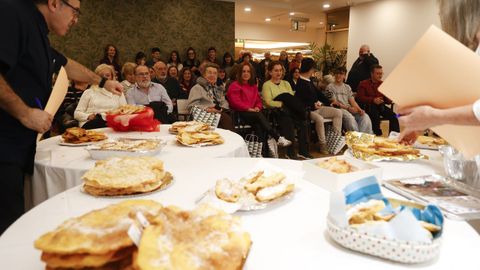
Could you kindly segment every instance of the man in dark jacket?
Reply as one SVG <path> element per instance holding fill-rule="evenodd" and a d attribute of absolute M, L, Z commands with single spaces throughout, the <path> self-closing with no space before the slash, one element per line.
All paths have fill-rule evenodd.
<path fill-rule="evenodd" d="M 379 63 L 378 59 L 371 53 L 368 45 L 362 45 L 359 50 L 359 56 L 352 66 L 347 78 L 346 84 L 350 86 L 353 92 L 357 91 L 358 84 L 362 81 L 370 78 L 370 71 L 372 66 Z"/>
<path fill-rule="evenodd" d="M 24 175 L 32 173 L 36 146 L 37 133 L 44 133 L 50 129 L 52 119 L 52 115 L 42 110 L 49 98 L 52 90 L 52 74 L 58 72 L 63 65 L 70 79 L 103 87 L 112 92 L 120 95 L 123 89 L 120 83 L 102 78 L 77 62 L 66 57 L 50 46 L 49 37 L 49 32 L 56 35 L 63 36 L 78 22 L 80 13 L 80 0 L 0 0 L 0 35 L 3 39 L 0 43 L 0 120 L 0 168 L 2 184 L 0 191 L 0 234 L 24 213 Z"/>
<path fill-rule="evenodd" d="M 305 58 L 301 61 L 300 76 L 297 82 L 295 96 L 299 98 L 303 104 L 305 109 L 309 111 L 310 120 L 314 121 L 319 143 L 319 152 L 322 154 L 329 154 L 327 149 L 324 124 L 325 118 L 332 119 L 333 126 L 337 133 L 341 134 L 342 120 L 342 111 L 330 106 L 330 101 L 322 92 L 318 92 L 310 79 L 314 72 L 314 68 L 316 65 L 314 60 L 310 58 Z"/>

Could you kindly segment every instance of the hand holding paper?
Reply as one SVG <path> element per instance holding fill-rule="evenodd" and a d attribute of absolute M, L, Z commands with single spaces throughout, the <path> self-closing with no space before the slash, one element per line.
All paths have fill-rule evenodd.
<path fill-rule="evenodd" d="M 432 26 L 417 43 L 388 77 L 378 89 L 391 99 L 401 108 L 409 108 L 424 105 L 428 105 L 434 108 L 443 109 L 465 106 L 469 106 L 480 98 L 480 78 L 477 74 L 480 70 L 480 58 L 472 51 L 450 36 L 434 26 Z M 480 126 L 444 125 L 440 123 L 428 122 L 432 129 L 468 158 L 480 153 L 480 141 L 476 137 L 480 132 Z M 422 125 L 423 121 L 431 121 L 431 117 L 422 117 L 422 113 L 435 113 L 436 111 L 423 107 L 415 109 L 410 118 L 400 118 L 400 123 L 405 125 L 407 129 L 413 130 Z"/>

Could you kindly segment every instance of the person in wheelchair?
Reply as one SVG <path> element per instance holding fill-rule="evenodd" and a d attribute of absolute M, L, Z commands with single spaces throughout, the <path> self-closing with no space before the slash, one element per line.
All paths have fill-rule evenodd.
<path fill-rule="evenodd" d="M 373 132 L 378 136 L 383 135 L 380 126 L 381 116 L 384 119 L 389 121 L 389 132 L 393 131 L 398 132 L 400 131 L 399 126 L 399 122 L 391 107 L 385 106 L 393 104 L 391 100 L 378 91 L 378 87 L 382 84 L 383 70 L 382 66 L 378 65 L 373 65 L 371 69 L 371 78 L 360 82 L 357 90 L 357 94 L 356 98 L 361 105 L 364 105 L 365 110 L 371 119 Z"/>
<path fill-rule="evenodd" d="M 259 138 L 263 143 L 263 148 L 262 150 L 263 156 L 268 156 L 267 144 L 271 151 L 275 154 L 276 145 L 281 146 L 288 146 L 292 142 L 279 135 L 272 127 L 262 112 L 263 107 L 259 92 L 255 82 L 254 70 L 250 63 L 242 63 L 240 68 L 237 69 L 236 80 L 230 84 L 227 92 L 227 96 L 230 106 L 230 108 L 237 112 L 241 119 L 243 119 L 247 124 L 251 125 Z M 272 136 L 267 142 L 267 135 Z"/>

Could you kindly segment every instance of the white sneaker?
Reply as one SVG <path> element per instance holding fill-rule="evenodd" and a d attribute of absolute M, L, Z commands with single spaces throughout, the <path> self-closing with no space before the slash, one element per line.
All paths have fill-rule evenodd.
<path fill-rule="evenodd" d="M 269 138 L 267 141 L 268 147 L 273 158 L 278 158 L 278 148 L 277 141 L 273 138 Z"/>
<path fill-rule="evenodd" d="M 280 136 L 276 143 L 281 147 L 285 147 L 291 145 L 292 143 L 291 141 L 282 136 Z"/>

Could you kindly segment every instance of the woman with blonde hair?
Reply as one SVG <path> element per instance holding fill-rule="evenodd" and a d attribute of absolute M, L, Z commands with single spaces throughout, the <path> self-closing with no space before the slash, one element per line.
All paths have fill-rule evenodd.
<path fill-rule="evenodd" d="M 129 90 L 134 87 L 135 83 L 135 77 L 134 72 L 137 65 L 137 64 L 131 62 L 127 62 L 123 65 L 122 69 L 122 73 L 125 80 L 121 82 L 121 83 L 124 88 L 124 93 L 125 93 Z"/>
<path fill-rule="evenodd" d="M 107 90 L 96 85 L 93 85 L 83 93 L 74 114 L 74 118 L 78 121 L 80 126 L 86 129 L 90 129 L 106 127 L 106 112 L 107 112 L 120 106 L 127 104 L 125 97 L 123 93 L 120 96 L 113 94 Z M 115 72 L 112 66 L 105 64 L 101 64 L 95 69 L 95 73 L 103 78 L 110 80 L 114 78 Z"/>
<path fill-rule="evenodd" d="M 417 137 L 417 132 L 422 131 L 431 127 L 447 124 L 460 125 L 480 125 L 480 100 L 475 101 L 471 100 L 473 104 L 444 109 L 440 109 L 425 105 L 407 108 L 399 108 L 398 113 L 402 115 L 399 119 L 400 125 L 404 127 L 400 137 L 400 140 L 406 143 L 414 143 Z M 480 1 L 476 0 L 439 0 L 439 14 L 443 30 L 466 46 L 480 55 Z"/>
<path fill-rule="evenodd" d="M 249 62 L 240 64 L 238 64 L 242 67 L 237 69 L 236 80 L 230 84 L 227 93 L 228 100 L 231 108 L 237 112 L 240 118 L 241 118 L 248 124 L 252 126 L 259 138 L 263 143 L 263 148 L 262 150 L 264 158 L 268 155 L 267 146 L 267 134 L 272 137 L 268 142 L 270 149 L 274 156 L 276 156 L 276 145 L 283 146 L 287 146 L 291 144 L 291 142 L 277 133 L 272 127 L 262 112 L 263 106 L 255 80 L 253 67 Z"/>

